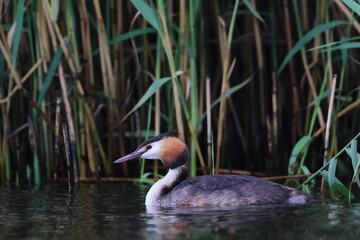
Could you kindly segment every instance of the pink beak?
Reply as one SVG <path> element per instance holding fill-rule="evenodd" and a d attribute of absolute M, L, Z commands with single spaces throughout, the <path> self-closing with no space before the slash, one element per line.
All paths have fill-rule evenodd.
<path fill-rule="evenodd" d="M 116 163 L 120 163 L 132 160 L 137 159 L 141 157 L 141 155 L 145 153 L 145 151 L 142 151 L 138 152 L 133 152 L 127 155 L 120 158 L 113 162 L 114 164 Z"/>

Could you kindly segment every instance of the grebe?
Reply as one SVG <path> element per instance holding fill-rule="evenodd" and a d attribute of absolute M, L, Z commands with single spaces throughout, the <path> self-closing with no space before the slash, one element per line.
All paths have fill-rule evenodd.
<path fill-rule="evenodd" d="M 168 173 L 151 187 L 146 196 L 145 204 L 148 206 L 160 206 L 164 207 L 185 206 L 231 206 L 253 204 L 304 204 L 312 201 L 312 197 L 304 192 L 270 181 L 252 176 L 242 175 L 206 175 L 188 179 L 189 173 L 189 151 L 185 143 L 177 137 L 177 131 L 174 130 L 151 138 L 145 141 L 133 152 L 113 162 L 120 163 L 131 160 L 140 158 L 151 159 L 160 159 L 165 166 L 169 169 Z"/>

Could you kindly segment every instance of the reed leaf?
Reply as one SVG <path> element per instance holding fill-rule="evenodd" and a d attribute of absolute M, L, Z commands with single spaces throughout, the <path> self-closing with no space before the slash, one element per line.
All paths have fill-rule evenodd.
<path fill-rule="evenodd" d="M 331 91 L 331 89 L 327 90 L 323 92 L 315 99 L 307 106 L 310 107 L 315 106 L 315 105 L 318 101 L 322 101 L 322 100 L 330 95 Z"/>
<path fill-rule="evenodd" d="M 17 58 L 18 54 L 21 37 L 21 36 L 23 29 L 24 9 L 25 0 L 20 0 L 18 2 L 15 20 L 15 24 L 16 24 L 15 30 L 13 38 L 12 51 L 12 65 L 16 67 Z"/>
<path fill-rule="evenodd" d="M 264 21 L 260 14 L 259 13 L 252 5 L 249 1 L 250 0 L 243 0 L 243 2 L 247 8 L 248 8 L 251 13 L 252 14 L 259 20 L 263 23 L 264 23 Z"/>
<path fill-rule="evenodd" d="M 163 176 L 159 174 L 155 174 L 147 172 L 148 173 L 143 173 L 140 177 L 140 178 L 135 181 L 135 184 L 140 185 L 146 183 L 144 184 L 148 184 L 151 185 L 155 183 L 155 181 L 151 178 L 150 178 L 152 175 L 159 179 L 163 178 Z"/>
<path fill-rule="evenodd" d="M 307 147 L 310 143 L 312 139 L 310 136 L 303 136 L 302 138 L 298 140 L 298 141 L 295 145 L 291 153 L 288 166 L 288 174 L 290 175 L 295 173 L 295 171 L 294 171 L 298 165 L 297 160 L 301 154 Z"/>
<path fill-rule="evenodd" d="M 311 174 L 311 173 L 307 166 L 303 165 L 302 164 L 301 169 L 304 174 Z"/>
<path fill-rule="evenodd" d="M 360 4 L 353 0 L 342 0 L 342 2 L 346 4 L 351 10 L 355 12 L 360 16 Z"/>
<path fill-rule="evenodd" d="M 59 47 L 54 56 L 50 64 L 50 66 L 44 80 L 43 86 L 38 96 L 37 101 L 36 103 L 40 106 L 45 97 L 53 81 L 54 77 L 54 75 L 60 62 L 62 55 L 63 57 L 63 52 L 61 47 Z"/>
<path fill-rule="evenodd" d="M 160 21 L 154 9 L 152 8 L 146 3 L 142 0 L 131 0 L 132 3 L 138 10 L 142 15 L 149 23 L 152 27 L 154 27 L 157 31 L 161 31 L 161 28 Z"/>
<path fill-rule="evenodd" d="M 302 191 L 306 193 L 311 194 L 311 192 L 308 185 L 302 185 L 301 188 Z"/>
<path fill-rule="evenodd" d="M 331 51 L 334 51 L 348 49 L 353 49 L 360 48 L 360 42 L 353 42 L 349 43 L 343 43 L 338 45 L 331 48 Z M 327 49 L 323 49 L 322 52 L 324 52 L 328 51 Z"/>
<path fill-rule="evenodd" d="M 360 163 L 360 154 L 358 153 L 357 152 L 357 140 L 355 140 L 351 142 L 351 144 L 350 148 L 347 148 L 345 149 L 347 154 L 350 156 L 354 173 L 353 175 L 353 179 L 356 179 L 356 181 L 359 187 L 360 187 L 359 169 Z"/>
<path fill-rule="evenodd" d="M 311 40 L 316 36 L 328 30 L 338 26 L 341 25 L 348 24 L 348 22 L 344 21 L 334 21 L 332 22 L 323 24 L 316 27 L 303 36 L 294 46 L 291 50 L 285 57 L 278 70 L 277 71 L 277 75 L 280 75 L 291 58 L 303 47 Z"/>
<path fill-rule="evenodd" d="M 344 37 L 340 40 L 342 41 L 335 41 L 325 44 L 320 45 L 312 48 L 308 49 L 308 51 L 314 51 L 316 50 L 328 48 L 334 46 L 341 44 L 350 43 L 350 41 L 359 40 L 360 38 L 360 37 L 357 37 L 345 38 Z M 330 50 L 332 50 L 331 48 Z"/>
<path fill-rule="evenodd" d="M 135 37 L 157 32 L 157 30 L 153 28 L 142 28 L 144 29 L 139 29 L 133 30 L 129 32 L 122 34 L 114 38 L 109 41 L 109 46 L 111 46 L 111 45 L 125 41 Z M 92 54 L 95 55 L 99 54 L 99 49 L 95 49 Z"/>
<path fill-rule="evenodd" d="M 166 77 L 161 79 L 160 79 L 153 82 L 147 90 L 146 92 L 135 105 L 125 116 L 122 121 L 123 121 L 130 115 L 145 103 L 149 98 L 153 96 L 154 93 L 162 87 L 165 83 L 169 82 L 172 78 L 170 77 Z"/>
<path fill-rule="evenodd" d="M 333 182 L 332 187 L 334 192 L 336 191 L 342 195 L 346 197 L 353 198 L 354 196 L 351 191 L 346 188 L 341 181 L 338 180 L 338 178 L 334 177 L 334 184 Z M 320 172 L 322 176 L 326 182 L 329 182 L 329 175 L 328 171 L 324 170 Z"/>
<path fill-rule="evenodd" d="M 128 40 L 135 37 L 144 35 L 152 33 L 156 33 L 157 30 L 153 28 L 142 28 L 144 29 L 140 29 L 132 30 L 129 32 L 122 34 L 121 35 L 114 38 L 109 41 L 109 45 L 110 45 L 121 42 L 127 40 Z"/>
<path fill-rule="evenodd" d="M 244 81 L 239 84 L 234 86 L 230 88 L 225 92 L 225 96 L 228 97 L 229 97 L 233 94 L 245 87 L 252 79 L 254 75 L 252 75 Z M 217 97 L 219 98 L 215 99 L 211 105 L 211 109 L 212 109 L 217 106 L 220 102 L 221 101 L 221 97 Z M 197 124 L 197 126 L 203 122 L 204 121 L 207 114 L 206 110 L 201 116 L 198 121 Z"/>
<path fill-rule="evenodd" d="M 332 198 L 335 199 L 335 181 L 336 177 L 335 176 L 337 164 L 337 159 L 331 159 L 329 166 L 328 173 L 328 182 L 330 189 L 330 193 Z"/>

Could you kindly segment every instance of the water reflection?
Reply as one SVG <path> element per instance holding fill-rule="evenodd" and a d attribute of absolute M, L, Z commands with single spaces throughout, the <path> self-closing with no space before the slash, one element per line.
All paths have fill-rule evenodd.
<path fill-rule="evenodd" d="M 299 207 L 298 206 L 288 205 L 259 205 L 257 206 L 252 206 L 230 207 L 218 209 L 209 207 L 205 208 L 182 207 L 180 208 L 169 208 L 147 207 L 148 225 L 147 231 L 151 231 L 155 232 L 160 236 L 174 236 L 188 237 L 189 235 L 201 235 L 201 237 L 222 237 L 220 236 L 235 237 L 240 235 L 242 231 L 250 228 L 263 227 L 270 223 L 276 223 L 290 212 Z"/>
<path fill-rule="evenodd" d="M 358 239 L 360 235 L 360 203 L 349 204 L 339 203 L 320 203 L 302 206 L 280 205 L 245 206 L 237 208 L 168 208 L 144 207 L 144 200 L 147 189 L 135 186 L 130 183 L 103 183 L 100 189 L 96 184 L 80 184 L 74 190 L 75 196 L 71 204 L 65 183 L 47 185 L 43 188 L 24 191 L 14 189 L 0 188 L 0 228 L 1 232 L 0 239 L 19 239 L 23 238 L 42 239 L 161 239 L 240 239 L 305 239 Z"/>

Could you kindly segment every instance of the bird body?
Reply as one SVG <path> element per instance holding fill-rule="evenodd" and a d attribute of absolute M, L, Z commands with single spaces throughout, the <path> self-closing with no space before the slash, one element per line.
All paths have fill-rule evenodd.
<path fill-rule="evenodd" d="M 156 159 L 160 159 L 165 166 L 169 168 L 169 172 L 152 186 L 147 194 L 145 204 L 148 206 L 162 206 L 166 207 L 181 206 L 230 206 L 254 204 L 305 204 L 314 200 L 311 196 L 301 191 L 270 181 L 252 176 L 244 175 L 206 175 L 188 179 L 189 173 L 189 152 L 187 146 L 183 141 L 176 137 L 176 132 L 172 131 L 150 138 L 140 145 L 136 151 L 117 160 L 113 163 L 119 163 L 139 158 Z"/>

